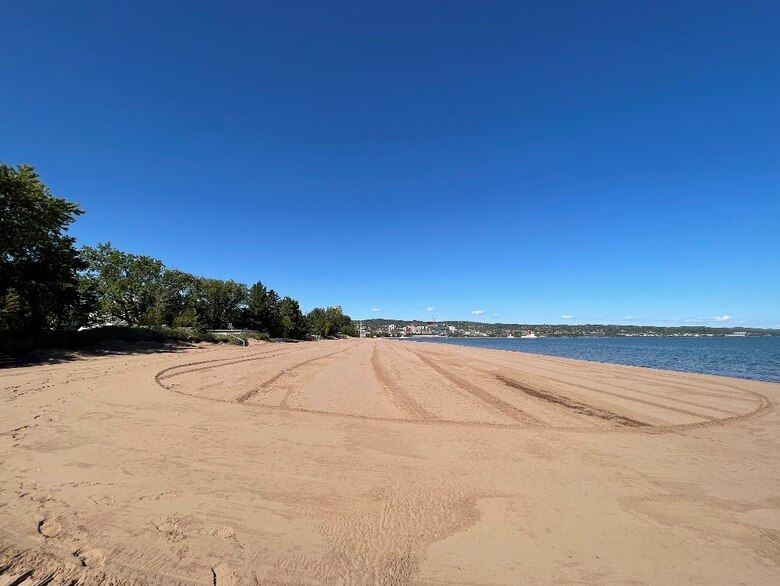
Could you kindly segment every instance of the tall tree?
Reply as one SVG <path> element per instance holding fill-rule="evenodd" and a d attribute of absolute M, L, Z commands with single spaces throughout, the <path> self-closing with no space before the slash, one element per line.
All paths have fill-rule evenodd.
<path fill-rule="evenodd" d="M 165 269 L 161 276 L 161 284 L 156 311 L 158 322 L 164 325 L 176 327 L 195 327 L 199 326 L 197 311 L 199 297 L 201 292 L 199 279 L 191 274 L 174 269 Z"/>
<path fill-rule="evenodd" d="M 117 250 L 108 243 L 102 243 L 95 247 L 83 247 L 82 256 L 87 264 L 85 277 L 93 281 L 98 300 L 99 319 L 103 321 L 117 321 L 132 325 L 160 325 L 159 302 L 163 286 L 162 279 L 164 267 L 161 261 L 150 257 L 131 254 Z"/>
<path fill-rule="evenodd" d="M 314 308 L 305 316 L 309 332 L 315 335 L 328 337 L 333 333 L 330 324 L 327 323 L 325 310 L 322 308 Z"/>
<path fill-rule="evenodd" d="M 219 329 L 228 327 L 233 325 L 240 319 L 242 312 L 245 308 L 247 299 L 247 290 L 246 286 L 231 280 L 225 281 L 214 279 L 200 279 L 199 289 L 200 297 L 198 304 L 199 323 L 211 329 Z"/>
<path fill-rule="evenodd" d="M 42 182 L 32 166 L 20 165 L 16 168 L 0 163 L 0 329 L 17 329 L 40 330 L 62 326 L 79 298 L 77 272 L 82 266 L 72 237 L 66 234 L 69 226 L 82 212 L 76 204 L 54 196 Z"/>
<path fill-rule="evenodd" d="M 249 290 L 246 317 L 246 325 L 251 329 L 268 333 L 274 337 L 281 336 L 280 311 L 280 302 L 279 295 L 272 289 L 268 289 L 258 280 Z"/>
<path fill-rule="evenodd" d="M 307 332 L 307 325 L 297 301 L 289 297 L 284 297 L 280 302 L 279 307 L 281 334 L 284 337 L 294 339 L 304 339 Z"/>
<path fill-rule="evenodd" d="M 348 315 L 344 314 L 342 308 L 339 306 L 330 306 L 325 312 L 328 323 L 330 323 L 334 332 L 343 336 L 356 336 L 357 332 L 352 320 Z"/>
<path fill-rule="evenodd" d="M 342 307 L 336 306 L 332 306 L 326 309 L 320 308 L 314 308 L 306 317 L 306 322 L 311 333 L 325 337 L 330 337 L 339 335 L 352 336 L 356 336 L 357 332 L 351 318 L 343 313 Z"/>

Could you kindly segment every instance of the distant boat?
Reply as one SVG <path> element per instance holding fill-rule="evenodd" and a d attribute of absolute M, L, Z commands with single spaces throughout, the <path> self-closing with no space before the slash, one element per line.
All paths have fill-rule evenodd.
<path fill-rule="evenodd" d="M 521 336 L 520 337 L 520 338 L 525 339 L 538 338 L 538 337 L 535 333 L 531 332 L 532 333 L 525 334 Z"/>

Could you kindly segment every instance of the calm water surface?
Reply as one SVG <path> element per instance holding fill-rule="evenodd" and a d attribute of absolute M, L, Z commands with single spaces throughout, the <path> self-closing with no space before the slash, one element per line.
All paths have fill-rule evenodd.
<path fill-rule="evenodd" d="M 780 382 L 780 337 L 659 338 L 626 337 L 612 338 L 539 338 L 535 339 L 479 338 L 422 338 L 404 338 L 404 341 L 433 342 L 494 349 L 533 353 L 594 361 L 736 377 L 775 382 Z"/>

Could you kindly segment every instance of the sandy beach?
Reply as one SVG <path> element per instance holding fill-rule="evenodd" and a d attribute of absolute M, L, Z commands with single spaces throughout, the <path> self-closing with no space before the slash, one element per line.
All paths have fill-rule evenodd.
<path fill-rule="evenodd" d="M 777 584 L 780 575 L 780 384 L 577 361 L 553 357 L 422 343 L 353 339 L 292 344 L 259 344 L 248 347 L 204 346 L 166 351 L 134 351 L 0 370 L 0 584 L 217 584 L 480 584 Z"/>

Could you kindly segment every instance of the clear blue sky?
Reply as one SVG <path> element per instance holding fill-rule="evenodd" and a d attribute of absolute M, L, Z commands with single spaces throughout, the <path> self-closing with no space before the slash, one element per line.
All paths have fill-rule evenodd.
<path fill-rule="evenodd" d="M 469 319 L 512 322 L 689 323 L 776 326 L 780 318 L 780 2 L 742 2 L 516 2 L 66 2 L 6 2 L 0 21 L 0 161 L 33 163 L 54 193 L 79 202 L 87 213 L 72 228 L 81 245 L 107 241 L 122 249 L 161 258 L 167 265 L 203 275 L 266 284 L 299 299 L 305 309 L 338 303 L 354 317 Z"/>

